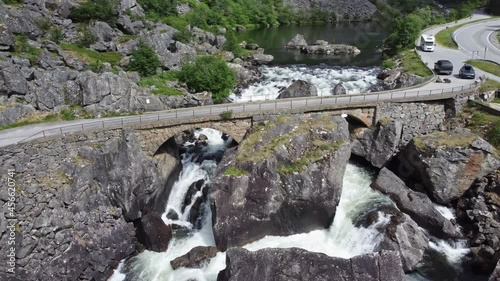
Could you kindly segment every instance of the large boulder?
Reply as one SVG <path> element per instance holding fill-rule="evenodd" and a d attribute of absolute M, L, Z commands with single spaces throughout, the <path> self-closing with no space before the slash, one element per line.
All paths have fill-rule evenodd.
<path fill-rule="evenodd" d="M 149 212 L 136 221 L 136 229 L 138 242 L 142 244 L 145 248 L 147 250 L 158 252 L 163 252 L 167 250 L 170 241 L 172 237 L 172 229 L 171 225 L 166 225 L 163 221 L 161 217 L 157 212 L 153 211 L 149 211 Z"/>
<path fill-rule="evenodd" d="M 266 54 L 261 54 L 257 53 L 250 56 L 250 61 L 255 65 L 263 65 L 268 64 L 273 61 L 274 57 L 272 55 Z"/>
<path fill-rule="evenodd" d="M 1 69 L 0 72 L 0 95 L 4 95 L 8 96 L 15 95 L 26 95 L 28 92 L 28 84 L 24 76 L 22 71 L 17 67 L 13 66 L 8 66 Z"/>
<path fill-rule="evenodd" d="M 291 98 L 304 97 L 318 96 L 318 92 L 317 87 L 312 84 L 312 83 L 302 80 L 296 80 L 288 87 L 280 91 L 278 96 L 277 99 Z"/>
<path fill-rule="evenodd" d="M 174 69 L 174 64 L 171 62 L 174 57 L 170 51 L 169 48 L 172 41 L 173 35 L 177 30 L 165 24 L 161 24 L 154 27 L 152 30 L 142 31 L 140 36 L 150 47 L 154 49 L 161 63 L 165 68 L 170 69 Z"/>
<path fill-rule="evenodd" d="M 341 81 L 340 83 L 336 84 L 332 91 L 332 95 L 346 95 L 347 92 L 345 88 L 342 83 Z"/>
<path fill-rule="evenodd" d="M 310 45 L 303 47 L 300 49 L 301 53 L 310 54 L 343 55 L 350 55 L 354 56 L 359 54 L 361 52 L 357 47 L 349 45 L 341 44 L 330 44 L 326 45 Z"/>
<path fill-rule="evenodd" d="M 13 106 L 9 106 L 0 111 L 0 126 L 7 125 L 15 122 L 19 119 L 25 116 L 34 112 L 36 110 L 30 105 L 20 105 L 18 104 Z"/>
<path fill-rule="evenodd" d="M 457 204 L 457 212 L 458 218 L 462 225 L 466 236 L 469 239 L 471 248 L 471 262 L 473 267 L 480 272 L 487 273 L 491 272 L 500 258 L 500 196 L 500 171 L 495 171 L 480 179 L 476 180 L 472 186 L 459 200 Z"/>
<path fill-rule="evenodd" d="M 4 27 L 6 26 L 0 26 L 0 51 L 8 51 L 13 49 L 15 45 L 15 36 Z"/>
<path fill-rule="evenodd" d="M 402 178 L 412 183 L 411 187 L 416 190 L 425 190 L 436 203 L 449 204 L 459 198 L 471 185 L 476 178 L 480 178 L 500 167 L 500 161 L 493 147 L 483 139 L 466 129 L 459 129 L 448 132 L 437 132 L 416 137 L 411 141 L 398 157 L 401 165 L 400 173 Z"/>
<path fill-rule="evenodd" d="M 3 5 L 0 8 L 0 18 L 7 28 L 8 31 L 14 34 L 26 34 L 31 38 L 35 38 L 43 34 L 43 31 L 37 26 L 36 21 L 42 18 L 43 16 L 39 11 L 25 7 L 18 8 L 14 9 L 6 9 Z"/>
<path fill-rule="evenodd" d="M 381 168 L 386 165 L 396 152 L 400 142 L 403 127 L 401 122 L 390 119 L 383 119 L 378 122 L 376 128 L 360 128 L 355 131 L 355 137 L 353 141 L 352 152 L 354 154 L 362 157 L 371 163 L 374 167 Z"/>
<path fill-rule="evenodd" d="M 415 221 L 409 216 L 396 210 L 392 210 L 391 215 L 390 222 L 379 229 L 382 234 L 383 232 L 383 239 L 378 246 L 378 249 L 390 250 L 399 252 L 402 261 L 404 272 L 410 272 L 416 269 L 418 264 L 424 257 L 425 250 L 428 248 L 429 242 L 423 231 L 419 227 Z"/>
<path fill-rule="evenodd" d="M 217 247 L 221 250 L 234 246 L 240 246 L 269 235 L 288 235 L 328 227 L 332 222 L 342 189 L 343 178 L 347 162 L 350 156 L 348 124 L 342 117 L 322 115 L 278 117 L 264 125 L 258 127 L 235 149 L 228 149 L 218 167 L 217 175 L 213 180 L 210 192 L 213 214 L 213 229 Z"/>
<path fill-rule="evenodd" d="M 211 247 L 197 246 L 184 255 L 176 258 L 170 262 L 171 266 L 175 270 L 181 267 L 193 268 L 197 268 L 208 262 L 210 259 L 216 255 L 218 251 L 216 247 Z"/>
<path fill-rule="evenodd" d="M 414 191 L 408 188 L 401 179 L 389 170 L 383 167 L 380 171 L 376 179 L 372 184 L 372 187 L 380 191 L 390 197 L 401 211 L 407 214 L 420 226 L 425 228 L 430 231 L 433 235 L 444 238 L 456 238 L 461 236 L 460 233 L 452 222 L 443 216 L 434 206 L 431 200 L 423 193 Z"/>
<path fill-rule="evenodd" d="M 90 158 L 94 164 L 94 176 L 96 180 L 106 192 L 108 197 L 114 206 L 119 206 L 123 211 L 125 219 L 133 221 L 141 217 L 143 212 L 153 209 L 154 197 L 163 190 L 163 182 L 160 182 L 160 174 L 156 166 L 153 161 L 145 158 L 136 135 L 132 133 L 127 133 L 121 138 L 115 138 L 110 140 L 102 147 L 97 151 L 90 154 Z"/>
<path fill-rule="evenodd" d="M 69 81 L 75 80 L 79 72 L 74 71 L 58 70 L 60 69 L 52 71 L 35 71 L 34 75 L 35 79 L 30 84 L 30 93 L 26 96 L 26 100 L 36 108 L 40 110 L 51 110 L 59 106 L 66 104 L 67 101 L 71 101 L 74 99 L 69 97 L 65 84 Z"/>
<path fill-rule="evenodd" d="M 118 34 L 105 22 L 96 21 L 89 25 L 89 29 L 92 34 L 97 38 L 97 42 L 91 45 L 90 48 L 99 51 L 116 51 L 116 45 L 113 39 L 117 38 Z"/>
<path fill-rule="evenodd" d="M 285 45 L 285 48 L 290 49 L 300 49 L 303 47 L 307 46 L 307 43 L 302 34 L 296 34 L 296 36 L 290 41 Z"/>
<path fill-rule="evenodd" d="M 405 280 L 400 258 L 396 252 L 384 251 L 380 253 L 362 255 L 346 259 L 331 257 L 321 253 L 316 253 L 297 248 L 280 249 L 270 248 L 252 252 L 239 248 L 230 248 L 226 254 L 226 269 L 220 272 L 217 281 L 258 281 L 262 280 L 287 281 L 315 280 L 320 281 L 343 280 L 384 281 L 401 281 Z"/>
<path fill-rule="evenodd" d="M 401 74 L 401 70 L 399 69 L 384 69 L 382 72 L 377 75 L 377 79 L 378 79 L 382 80 L 382 84 L 384 89 L 388 90 L 390 89 L 394 89 L 397 85 L 398 79 L 400 78 Z"/>
<path fill-rule="evenodd" d="M 98 74 L 88 71 L 79 75 L 75 81 L 76 83 L 71 85 L 67 90 L 75 93 L 75 95 L 80 96 L 82 101 L 81 104 L 87 111 L 96 112 L 129 112 L 145 110 L 157 110 L 165 108 L 159 97 L 153 95 L 146 89 L 141 88 L 123 72 L 116 74 L 110 72 L 106 72 L 102 74 Z"/>

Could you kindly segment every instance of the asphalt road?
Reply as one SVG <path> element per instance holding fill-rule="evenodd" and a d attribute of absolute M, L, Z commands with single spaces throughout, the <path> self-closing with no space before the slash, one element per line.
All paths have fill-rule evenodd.
<path fill-rule="evenodd" d="M 451 85 L 458 86 L 469 84 L 471 80 L 461 79 L 458 77 L 458 73 L 464 62 L 472 58 L 472 51 L 479 49 L 483 49 L 480 58 L 482 59 L 484 55 L 484 46 L 488 47 L 487 55 L 487 59 L 491 59 L 500 63 L 500 53 L 495 53 L 500 51 L 496 48 L 492 51 L 494 47 L 487 39 L 487 35 L 492 32 L 492 29 L 496 26 L 500 30 L 500 19 L 490 20 L 474 23 L 460 28 L 455 31 L 455 39 L 459 46 L 458 50 L 437 45 L 434 52 L 428 52 L 418 51 L 421 56 L 423 62 L 432 70 L 435 62 L 439 60 L 444 59 L 451 61 L 454 66 L 453 75 L 439 75 L 443 78 L 447 78 L 452 81 Z M 469 18 L 456 22 L 438 26 L 425 31 L 422 33 L 434 35 L 447 27 L 452 27 L 460 24 L 477 20 L 491 18 L 487 15 L 478 13 Z M 500 82 L 500 77 L 491 74 L 476 68 L 476 75 L 483 76 Z M 437 83 L 433 83 L 427 87 L 435 87 Z M 483 44 L 483 47 L 477 47 Z M 424 87 L 423 89 L 428 89 Z"/>
<path fill-rule="evenodd" d="M 473 81 L 458 78 L 458 71 L 464 61 L 471 58 L 468 48 L 476 48 L 468 43 L 471 36 L 461 36 L 472 33 L 472 38 L 478 38 L 471 41 L 476 44 L 487 44 L 488 42 L 483 39 L 492 28 L 499 24 L 500 20 L 492 22 L 474 24 L 469 30 L 469 26 L 457 30 L 457 39 L 459 44 L 464 47 L 460 50 L 455 50 L 437 46 L 434 52 L 419 52 L 424 62 L 432 69 L 435 61 L 442 59 L 449 59 L 454 65 L 454 74 L 446 77 L 450 79 L 452 83 L 430 83 L 416 89 L 376 93 L 364 95 L 353 95 L 321 98 L 317 97 L 297 99 L 218 105 L 174 110 L 151 113 L 136 116 L 116 117 L 97 119 L 79 120 L 23 126 L 23 127 L 0 131 L 0 148 L 24 140 L 29 140 L 49 136 L 92 129 L 105 128 L 117 128 L 129 125 L 160 120 L 184 118 L 196 116 L 204 116 L 217 115 L 224 111 L 231 110 L 235 112 L 251 111 L 256 112 L 277 109 L 300 108 L 336 104 L 358 104 L 371 101 L 389 101 L 397 99 L 412 98 L 433 95 L 442 95 L 443 93 L 460 91 L 464 87 L 468 87 Z M 453 25 L 488 17 L 485 15 L 477 14 L 470 18 L 455 23 L 436 27 L 423 32 L 427 34 L 435 34 L 440 30 Z M 478 74 L 500 81 L 499 77 L 477 70 Z M 492 59 L 498 53 L 492 53 Z"/>

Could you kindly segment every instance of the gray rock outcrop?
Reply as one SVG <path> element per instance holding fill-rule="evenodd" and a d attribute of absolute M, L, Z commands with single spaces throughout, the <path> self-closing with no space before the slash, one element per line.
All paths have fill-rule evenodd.
<path fill-rule="evenodd" d="M 181 267 L 193 268 L 197 268 L 202 266 L 202 265 L 207 263 L 210 259 L 216 255 L 218 251 L 216 247 L 209 247 L 200 246 L 192 248 L 189 252 L 182 256 L 176 258 L 170 262 L 173 269 L 177 269 Z"/>
<path fill-rule="evenodd" d="M 167 250 L 170 241 L 172 237 L 172 229 L 171 225 L 166 225 L 161 218 L 159 214 L 154 211 L 150 211 L 136 221 L 136 229 L 138 242 L 144 246 L 146 250 L 157 252 L 163 252 Z"/>
<path fill-rule="evenodd" d="M 217 175 L 213 180 L 210 192 L 213 214 L 213 228 L 217 249 L 224 250 L 233 246 L 240 246 L 269 235 L 288 235 L 328 227 L 332 222 L 342 189 L 342 182 L 347 162 L 350 156 L 348 125 L 343 118 L 324 115 L 312 115 L 302 117 L 286 116 L 278 117 L 264 126 L 260 127 L 246 138 L 237 149 L 228 149 L 218 167 Z M 239 171 L 235 175 L 230 171 Z"/>
<path fill-rule="evenodd" d="M 420 226 L 426 229 L 436 236 L 444 238 L 454 238 L 461 237 L 460 233 L 456 228 L 454 224 L 442 215 L 439 211 L 435 209 L 433 203 L 425 194 L 409 189 L 400 178 L 386 168 L 382 168 L 379 173 L 376 179 L 371 186 L 390 197 L 401 211 L 407 214 Z"/>
<path fill-rule="evenodd" d="M 332 95 L 346 95 L 347 92 L 345 88 L 342 83 L 341 81 L 340 83 L 336 84 L 332 91 Z"/>
<path fill-rule="evenodd" d="M 36 111 L 35 110 L 31 105 L 19 105 L 9 106 L 3 109 L 0 109 L 0 126 L 7 125 L 15 122 L 19 119 Z"/>
<path fill-rule="evenodd" d="M 145 159 L 136 136 L 130 132 L 121 138 L 115 138 L 109 141 L 96 153 L 90 156 L 94 163 L 95 178 L 106 192 L 113 205 L 118 206 L 123 210 L 124 216 L 127 220 L 135 220 L 141 217 L 143 211 L 153 209 L 154 197 L 157 191 L 162 189 L 163 183 L 159 181 L 161 175 L 153 161 Z"/>
<path fill-rule="evenodd" d="M 255 65 L 263 65 L 268 64 L 273 61 L 274 57 L 272 55 L 266 54 L 261 54 L 257 53 L 252 55 L 251 54 L 250 61 Z"/>
<path fill-rule="evenodd" d="M 400 142 L 402 131 L 402 123 L 398 121 L 386 118 L 388 119 L 379 120 L 376 128 L 360 128 L 355 130 L 355 137 L 353 141 L 352 152 L 354 154 L 362 157 L 371 163 L 374 167 L 381 168 L 387 164 L 390 159 L 394 156 L 397 151 Z"/>
<path fill-rule="evenodd" d="M 484 273 L 489 273 L 494 269 L 500 258 L 500 200 L 500 171 L 497 170 L 480 179 L 476 180 L 470 189 L 458 200 L 457 207 L 457 213 L 459 220 L 463 226 L 467 238 L 469 239 L 471 248 L 471 264 L 477 270 Z M 500 272 L 496 271 L 493 275 L 500 277 Z"/>
<path fill-rule="evenodd" d="M 314 280 L 320 281 L 343 280 L 386 281 L 401 281 L 405 280 L 399 255 L 395 252 L 383 251 L 379 254 L 368 254 L 346 259 L 331 257 L 321 253 L 315 253 L 297 248 L 280 249 L 270 248 L 253 252 L 239 248 L 230 248 L 226 254 L 226 269 L 220 272 L 217 281 L 258 281 L 262 280 L 285 281 Z"/>
<path fill-rule="evenodd" d="M 339 0 L 335 1 L 321 0 L 285 0 L 284 3 L 286 5 L 290 5 L 296 10 L 300 10 L 305 11 L 310 13 L 315 11 L 314 8 L 321 8 L 322 11 L 326 11 L 335 14 L 335 19 L 333 20 L 349 19 L 368 20 L 372 19 L 376 12 L 377 8 L 371 1 L 365 0 Z"/>
<path fill-rule="evenodd" d="M 448 204 L 457 199 L 468 189 L 476 178 L 480 178 L 500 167 L 500 160 L 496 154 L 494 148 L 487 142 L 478 136 L 472 133 L 468 130 L 459 128 L 449 132 L 437 132 L 427 135 L 415 137 L 400 154 L 398 158 L 401 163 L 403 169 L 399 169 L 404 172 L 403 179 L 412 181 L 414 185 L 410 186 L 416 190 L 425 190 L 435 202 L 443 204 Z"/>
<path fill-rule="evenodd" d="M 28 92 L 28 84 L 20 68 L 14 66 L 10 66 L 6 65 L 3 68 L 0 64 L 1 71 L 0 69 L 0 95 L 4 95 L 8 96 L 15 95 L 26 95 Z"/>
<path fill-rule="evenodd" d="M 303 47 L 307 46 L 307 43 L 304 37 L 300 34 L 296 34 L 296 36 L 290 41 L 285 45 L 285 48 L 290 49 L 300 49 Z"/>
<path fill-rule="evenodd" d="M 378 246 L 379 249 L 389 250 L 399 252 L 402 261 L 404 272 L 410 272 L 416 269 L 419 262 L 424 258 L 424 254 L 430 243 L 424 233 L 417 224 L 411 217 L 396 210 L 392 211 L 390 222 L 381 229 L 384 237 Z"/>
<path fill-rule="evenodd" d="M 343 44 L 329 44 L 327 45 L 310 45 L 303 47 L 300 49 L 301 53 L 310 54 L 342 55 L 349 55 L 353 56 L 357 55 L 361 52 L 357 47 L 349 45 Z"/>
<path fill-rule="evenodd" d="M 318 92 L 317 87 L 312 84 L 312 83 L 302 80 L 296 80 L 288 87 L 280 91 L 278 96 L 277 99 L 294 98 L 301 97 L 305 97 L 318 96 Z"/>
<path fill-rule="evenodd" d="M 15 44 L 15 36 L 10 32 L 3 26 L 0 26 L 0 51 L 6 51 L 11 50 L 14 48 Z"/>

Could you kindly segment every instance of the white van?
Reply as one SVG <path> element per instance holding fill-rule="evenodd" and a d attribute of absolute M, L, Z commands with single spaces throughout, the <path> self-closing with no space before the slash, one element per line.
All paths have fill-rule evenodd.
<path fill-rule="evenodd" d="M 432 52 L 434 51 L 435 43 L 435 38 L 433 35 L 423 34 L 422 33 L 420 40 L 420 46 L 422 51 L 427 51 Z"/>

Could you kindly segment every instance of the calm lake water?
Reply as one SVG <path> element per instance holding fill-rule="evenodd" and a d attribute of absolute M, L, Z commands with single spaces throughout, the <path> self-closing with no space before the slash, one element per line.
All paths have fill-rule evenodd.
<path fill-rule="evenodd" d="M 253 30 L 249 30 L 241 35 L 244 40 L 250 40 L 256 42 L 261 47 L 265 48 L 265 53 L 270 54 L 274 56 L 274 65 L 304 64 L 313 65 L 325 64 L 335 66 L 379 66 L 383 60 L 381 54 L 377 51 L 383 43 L 383 40 L 388 36 L 388 32 L 382 27 L 383 24 L 372 22 L 368 23 L 346 23 L 319 25 L 299 26 L 282 26 Z M 283 47 L 298 33 L 303 35 L 309 44 L 313 43 L 317 40 L 325 40 L 331 43 L 340 44 L 347 44 L 356 46 L 361 50 L 360 54 L 354 57 L 327 55 L 305 55 L 293 50 L 287 50 Z"/>

